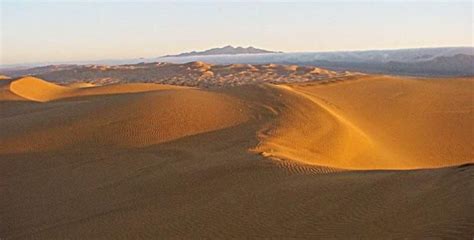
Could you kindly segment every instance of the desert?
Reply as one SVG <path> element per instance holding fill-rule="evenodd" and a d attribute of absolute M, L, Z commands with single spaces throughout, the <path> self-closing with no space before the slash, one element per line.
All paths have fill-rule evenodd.
<path fill-rule="evenodd" d="M 2 80 L 1 98 L 0 141 L 2 196 L 2 235 L 8 239 L 64 239 L 72 236 L 80 238 L 302 238 L 469 238 L 473 233 L 473 147 L 472 78 L 452 78 L 436 79 L 363 74 L 334 75 L 319 80 L 288 83 L 275 83 L 231 84 L 208 88 L 150 83 L 80 84 L 59 84 L 31 76 Z M 291 67 L 276 66 L 272 67 L 294 72 Z M 203 64 L 191 64 L 196 68 L 202 68 Z"/>
<path fill-rule="evenodd" d="M 474 240 L 474 38 L 472 1 L 328 1 L 207 1 L 13 0 L 0 0 L 0 240 L 57 240 L 214 239 L 403 240 Z"/>

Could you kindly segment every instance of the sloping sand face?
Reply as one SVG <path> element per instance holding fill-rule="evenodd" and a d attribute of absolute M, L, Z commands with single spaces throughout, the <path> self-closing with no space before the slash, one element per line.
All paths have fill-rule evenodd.
<path fill-rule="evenodd" d="M 474 234 L 474 205 L 471 200 L 474 192 L 474 168 L 472 164 L 472 79 L 421 80 L 376 76 L 358 76 L 319 84 L 273 85 L 253 85 L 227 88 L 213 91 L 153 84 L 111 85 L 85 88 L 44 84 L 40 79 L 14 80 L 3 86 L 7 97 L 0 102 L 0 195 L 1 220 L 0 237 L 10 239 L 99 239 L 137 238 L 194 239 L 198 238 L 357 239 L 437 238 L 470 239 Z M 406 169 L 437 168 L 401 171 L 376 169 Z M 41 91 L 30 88 L 28 82 Z"/>
<path fill-rule="evenodd" d="M 25 77 L 11 82 L 10 87 L 10 91 L 29 100 L 43 102 L 67 96 L 71 94 L 72 89 L 65 87 L 59 86 L 55 84 L 33 77 Z"/>
<path fill-rule="evenodd" d="M 261 143 L 253 150 L 260 152 L 264 155 L 289 160 L 298 161 L 301 163 L 312 164 L 324 167 L 344 169 L 358 168 L 361 169 L 370 169 L 377 163 L 373 155 L 378 151 L 377 147 L 371 138 L 362 130 L 357 127 L 342 115 L 336 112 L 329 106 L 323 102 L 304 93 L 296 90 L 288 86 L 276 86 L 275 89 L 281 96 L 281 101 L 284 106 L 279 110 L 279 115 L 268 128 L 260 133 Z"/>
<path fill-rule="evenodd" d="M 441 167 L 472 162 L 474 145 L 472 139 L 474 126 L 473 99 L 473 81 L 466 79 L 440 79 L 436 80 L 418 79 L 405 79 L 382 76 L 366 76 L 351 78 L 327 84 L 310 83 L 278 86 L 285 107 L 280 111 L 280 115 L 261 137 L 262 142 L 254 149 L 268 156 L 283 159 L 299 161 L 308 164 L 340 169 L 408 169 Z"/>
<path fill-rule="evenodd" d="M 67 101 L 60 102 L 56 101 L 42 104 L 24 105 L 25 111 L 20 111 L 14 107 L 4 110 L 4 115 L 11 111 L 11 115 L 0 120 L 1 129 L 0 136 L 1 142 L 0 153 L 38 152 L 54 150 L 89 149 L 99 150 L 103 148 L 131 148 L 142 147 L 169 141 L 191 135 L 225 128 L 240 124 L 248 120 L 248 116 L 241 102 L 235 98 L 221 94 L 196 89 L 160 86 L 153 84 L 98 87 L 85 89 L 61 87 L 38 79 L 28 78 L 12 82 L 11 91 L 25 98 L 40 101 L 47 101 L 67 98 Z M 31 88 L 25 87 L 27 83 L 32 83 Z M 124 89 L 128 90 L 126 94 L 122 94 Z M 107 94 L 97 97 L 98 94 Z"/>
<path fill-rule="evenodd" d="M 406 79 L 384 76 L 367 76 L 325 85 L 311 84 L 298 84 L 286 89 L 307 98 L 326 111 L 318 115 L 329 115 L 335 118 L 327 124 L 325 129 L 332 128 L 331 124 L 346 125 L 345 129 L 338 130 L 339 134 L 347 134 L 341 139 L 336 138 L 340 135 L 332 133 L 318 139 L 314 134 L 309 135 L 303 131 L 324 132 L 323 130 L 315 130 L 315 125 L 324 129 L 322 121 L 305 120 L 293 113 L 294 109 L 290 109 L 289 114 L 292 119 L 281 123 L 286 131 L 267 142 L 286 141 L 282 146 L 288 146 L 297 151 L 295 159 L 300 159 L 307 163 L 351 169 L 399 169 L 432 168 L 472 162 L 474 145 L 472 139 L 474 126 L 473 99 L 474 81 L 466 79 L 440 79 L 436 80 L 418 79 Z M 330 146 L 308 142 L 312 140 L 326 143 Z M 292 122 L 299 122 L 304 126 L 296 127 Z M 314 153 L 303 152 L 295 149 L 306 149 Z M 327 152 L 334 148 L 337 153 Z M 324 157 L 317 155 L 327 153 Z M 331 141 L 336 141 L 331 146 Z"/>

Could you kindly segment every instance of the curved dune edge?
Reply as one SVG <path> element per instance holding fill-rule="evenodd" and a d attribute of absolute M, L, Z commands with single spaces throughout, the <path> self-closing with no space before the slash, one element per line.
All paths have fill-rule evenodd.
<path fill-rule="evenodd" d="M 264 130 L 259 132 L 260 144 L 252 150 L 258 152 L 267 157 L 293 161 L 329 169 L 382 169 L 389 166 L 375 157 L 381 155 L 379 146 L 362 130 L 356 126 L 325 103 L 302 92 L 296 90 L 288 86 L 281 85 L 273 87 L 283 96 L 285 106 L 273 123 Z"/>

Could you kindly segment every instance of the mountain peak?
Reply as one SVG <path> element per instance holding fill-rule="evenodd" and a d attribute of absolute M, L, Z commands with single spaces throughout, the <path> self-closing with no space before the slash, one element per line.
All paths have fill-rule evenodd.
<path fill-rule="evenodd" d="M 231 45 L 229 45 L 219 48 L 214 48 L 203 51 L 197 51 L 187 52 L 175 55 L 167 55 L 162 57 L 181 57 L 192 56 L 213 55 L 226 55 L 247 54 L 252 54 L 273 53 L 282 53 L 280 52 L 272 51 L 261 49 L 256 48 L 251 46 L 245 48 L 240 46 L 236 47 L 235 47 Z"/>

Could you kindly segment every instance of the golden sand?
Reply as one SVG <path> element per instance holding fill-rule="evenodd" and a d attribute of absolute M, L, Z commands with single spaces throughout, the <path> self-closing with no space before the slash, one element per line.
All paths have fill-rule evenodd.
<path fill-rule="evenodd" d="M 474 82 L 470 79 L 439 79 L 433 80 L 400 78 L 384 76 L 361 76 L 330 84 L 295 84 L 291 86 L 278 86 L 285 99 L 286 108 L 271 130 L 273 134 L 262 138 L 263 142 L 257 149 L 275 157 L 289 159 L 322 166 L 347 169 L 406 169 L 442 167 L 472 162 L 474 145 L 472 138 L 474 134 L 473 94 Z"/>
<path fill-rule="evenodd" d="M 257 239 L 264 238 L 287 239 L 470 239 L 474 234 L 473 175 L 473 146 L 472 79 L 417 79 L 382 76 L 355 76 L 321 82 L 284 85 L 252 85 L 209 90 L 152 84 L 125 84 L 83 87 L 84 85 L 60 86 L 32 77 L 6 81 L 1 87 L 0 102 L 0 174 L 1 214 L 0 239 L 135 239 L 139 238 L 186 239 Z"/>

